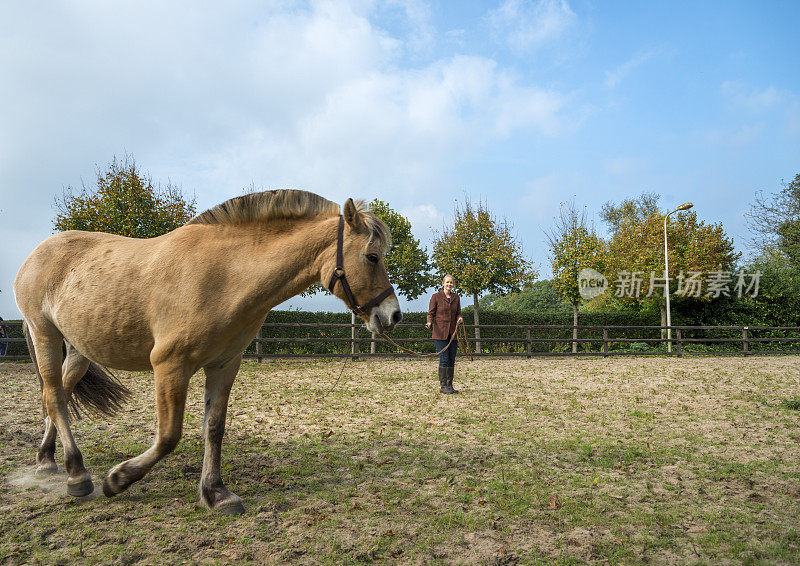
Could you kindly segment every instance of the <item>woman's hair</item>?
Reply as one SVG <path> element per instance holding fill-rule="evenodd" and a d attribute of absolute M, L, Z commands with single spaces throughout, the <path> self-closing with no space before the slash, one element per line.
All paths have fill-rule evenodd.
<path fill-rule="evenodd" d="M 455 280 L 454 276 L 448 273 L 449 274 L 445 274 L 442 279 L 442 283 L 448 277 L 452 278 L 455 285 Z"/>

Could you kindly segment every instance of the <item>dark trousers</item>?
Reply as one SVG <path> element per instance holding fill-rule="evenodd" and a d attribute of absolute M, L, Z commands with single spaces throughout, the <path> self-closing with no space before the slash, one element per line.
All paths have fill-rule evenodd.
<path fill-rule="evenodd" d="M 449 347 L 443 350 L 439 355 L 439 367 L 454 367 L 458 344 L 458 340 L 454 339 L 453 340 Z M 438 352 L 447 346 L 449 340 L 442 340 L 434 339 L 436 350 Z"/>

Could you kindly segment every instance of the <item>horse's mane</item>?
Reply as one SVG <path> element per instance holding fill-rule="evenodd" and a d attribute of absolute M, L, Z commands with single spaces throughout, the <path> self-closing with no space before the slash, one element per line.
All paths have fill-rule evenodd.
<path fill-rule="evenodd" d="M 340 214 L 340 205 L 308 191 L 286 189 L 252 193 L 230 199 L 199 214 L 186 224 L 240 224 L 285 219 L 297 219 L 335 216 Z M 391 245 L 391 234 L 385 223 L 372 212 L 363 200 L 355 200 L 356 210 L 361 213 L 367 227 L 371 233 L 371 241 L 377 241 L 379 246 L 386 252 Z"/>

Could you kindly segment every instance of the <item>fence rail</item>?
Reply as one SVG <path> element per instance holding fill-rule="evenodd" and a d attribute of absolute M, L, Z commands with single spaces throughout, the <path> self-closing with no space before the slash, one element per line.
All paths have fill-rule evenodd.
<path fill-rule="evenodd" d="M 572 338 L 573 325 L 480 325 L 482 352 L 475 357 L 600 356 L 641 356 L 664 355 L 681 357 L 687 355 L 748 355 L 800 353 L 800 327 L 758 326 L 606 326 L 594 325 L 578 326 L 578 338 Z M 265 359 L 303 357 L 406 357 L 410 356 L 380 338 L 372 338 L 361 324 L 339 323 L 265 323 L 245 353 L 245 358 Z M 21 321 L 2 321 L 5 336 L 0 337 L 0 360 L 30 360 L 21 328 Z M 400 324 L 393 333 L 393 341 L 426 354 L 434 351 L 428 330 L 419 324 Z M 468 340 L 474 351 L 474 333 L 475 325 L 466 325 Z M 665 338 L 667 327 L 673 331 L 671 340 Z M 672 345 L 672 352 L 668 352 L 667 343 Z M 577 345 L 577 352 L 572 351 L 573 343 Z"/>

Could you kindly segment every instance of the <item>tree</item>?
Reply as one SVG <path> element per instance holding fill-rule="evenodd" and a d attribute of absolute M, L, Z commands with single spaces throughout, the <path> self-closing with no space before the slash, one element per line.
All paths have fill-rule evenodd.
<path fill-rule="evenodd" d="M 385 202 L 375 199 L 370 204 L 371 210 L 386 223 L 390 230 L 392 238 L 392 245 L 390 249 L 384 256 L 384 261 L 389 277 L 399 294 L 404 295 L 409 301 L 417 298 L 433 285 L 433 279 L 427 249 L 421 248 L 419 240 L 415 239 L 411 231 L 411 223 L 404 217 L 395 211 Z"/>
<path fill-rule="evenodd" d="M 792 265 L 800 265 L 800 220 L 787 220 L 778 227 L 777 232 L 779 239 L 779 248 L 788 258 Z"/>
<path fill-rule="evenodd" d="M 479 202 L 475 207 L 468 199 L 462 207 L 456 202 L 452 227 L 445 226 L 437 235 L 433 247 L 433 262 L 439 276 L 449 273 L 456 277 L 456 292 L 472 294 L 475 311 L 475 323 L 476 351 L 480 353 L 480 319 L 479 296 L 485 292 L 501 293 L 519 290 L 532 282 L 537 276 L 531 264 L 524 256 L 521 244 L 516 241 L 512 233 L 512 227 L 505 219 L 498 220 L 492 216 L 485 203 Z"/>
<path fill-rule="evenodd" d="M 562 203 L 559 216 L 555 225 L 548 234 L 554 285 L 560 295 L 572 305 L 573 313 L 573 334 L 572 351 L 577 353 L 577 342 L 578 308 L 583 299 L 579 285 L 579 274 L 582 269 L 589 268 L 603 273 L 607 264 L 605 244 L 588 221 L 585 210 L 581 212 L 576 211 L 574 203 Z"/>
<path fill-rule="evenodd" d="M 76 230 L 99 231 L 137 238 L 152 238 L 173 230 L 189 221 L 195 214 L 195 200 L 187 200 L 179 189 L 170 184 L 165 188 L 153 186 L 152 179 L 139 171 L 133 159 L 127 156 L 121 163 L 115 157 L 104 173 L 98 168 L 96 188 L 88 188 L 84 185 L 78 194 L 69 186 L 64 189 L 60 198 L 56 198 L 55 205 L 57 214 L 53 222 L 56 231 Z"/>
<path fill-rule="evenodd" d="M 660 310 L 662 326 L 666 325 L 666 305 L 665 300 L 663 215 L 657 208 L 658 196 L 644 193 L 632 207 L 630 199 L 617 206 L 612 203 L 605 203 L 601 216 L 609 225 L 613 236 L 609 244 L 608 265 L 610 271 L 617 274 L 617 283 L 623 285 L 617 288 L 617 296 L 623 291 L 621 298 L 628 303 L 656 301 Z M 683 290 L 683 297 L 703 301 L 712 300 L 707 293 L 687 294 L 689 276 L 698 278 L 694 281 L 701 286 L 703 275 L 707 279 L 714 273 L 721 275 L 732 270 L 741 254 L 734 251 L 733 241 L 727 236 L 721 224 L 707 224 L 698 220 L 694 210 L 677 213 L 668 219 L 667 228 L 668 238 L 670 293 Z M 637 284 L 644 295 L 635 292 Z M 640 279 L 636 280 L 638 272 Z"/>
<path fill-rule="evenodd" d="M 751 273 L 757 271 L 761 272 L 759 289 L 756 297 L 747 297 L 743 304 L 739 301 L 739 306 L 749 307 L 746 319 L 734 322 L 738 325 L 793 326 L 800 324 L 800 265 L 788 263 L 783 255 L 775 254 L 764 254 L 751 261 L 747 267 L 747 271 Z"/>
<path fill-rule="evenodd" d="M 642 223 L 647 219 L 660 214 L 658 206 L 660 195 L 653 193 L 644 192 L 637 199 L 625 199 L 618 206 L 610 202 L 606 202 L 602 207 L 600 216 L 607 224 L 612 236 L 620 229 L 622 225 L 637 224 Z"/>
<path fill-rule="evenodd" d="M 800 173 L 789 183 L 781 182 L 782 188 L 777 193 L 765 196 L 764 191 L 758 191 L 749 211 L 745 213 L 750 231 L 753 235 L 750 242 L 761 254 L 772 255 L 776 250 L 785 256 L 795 265 L 800 265 Z"/>

